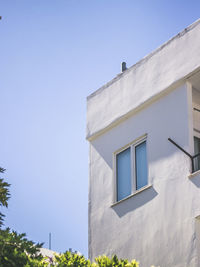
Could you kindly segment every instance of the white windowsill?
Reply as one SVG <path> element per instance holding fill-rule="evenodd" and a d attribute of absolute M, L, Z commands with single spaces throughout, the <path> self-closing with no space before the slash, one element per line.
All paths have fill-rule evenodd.
<path fill-rule="evenodd" d="M 189 176 L 188 174 L 188 178 L 192 178 L 200 174 L 200 170 L 199 170 L 195 172 L 190 174 Z"/>
<path fill-rule="evenodd" d="M 147 185 L 134 192 L 134 193 L 118 201 L 112 204 L 111 207 L 112 207 L 122 202 L 123 202 L 128 199 L 133 197 L 134 196 L 147 189 L 151 187 L 152 187 L 151 183 L 150 185 Z"/>

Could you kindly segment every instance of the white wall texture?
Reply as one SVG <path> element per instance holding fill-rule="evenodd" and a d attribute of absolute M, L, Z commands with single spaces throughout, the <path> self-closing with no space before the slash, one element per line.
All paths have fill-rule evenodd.
<path fill-rule="evenodd" d="M 89 224 L 89 255 L 91 259 L 102 254 L 112 255 L 116 254 L 120 257 L 139 260 L 142 267 L 148 267 L 152 264 L 163 267 L 198 267 L 198 249 L 200 243 L 197 233 L 200 229 L 195 218 L 200 215 L 199 197 L 200 193 L 200 174 L 190 179 L 188 178 L 191 168 L 190 160 L 185 154 L 168 141 L 168 136 L 189 152 L 193 152 L 192 88 L 189 83 L 185 83 L 151 104 L 135 113 L 130 117 L 108 131 L 100 135 L 90 142 Z M 138 138 L 147 133 L 148 180 L 151 187 L 113 206 L 114 192 L 113 161 L 113 152 Z M 144 101 L 145 97 L 141 82 L 135 77 L 131 78 L 132 72 L 126 75 L 122 81 L 118 81 L 120 87 L 106 89 L 96 96 L 100 102 L 97 106 L 97 113 L 89 115 L 90 134 L 103 127 L 116 117 L 126 112 L 137 103 Z M 95 123 L 93 116 L 97 116 L 98 111 L 103 109 L 109 99 L 112 99 L 111 108 L 106 108 L 105 114 L 98 116 L 99 126 Z M 158 91 L 157 83 L 163 84 L 158 74 L 158 81 L 154 80 L 155 89 L 150 86 L 148 92 L 148 97 Z M 136 79 L 139 84 L 139 91 L 133 93 L 130 84 Z M 175 49 L 180 39 L 171 44 Z M 122 109 L 119 109 L 119 100 L 121 103 Z M 174 74 L 177 78 L 179 70 Z M 128 107 L 124 104 L 128 102 Z M 186 41 L 190 42 L 189 37 Z M 159 69 L 154 65 L 153 68 Z M 173 81 L 174 76 L 169 82 Z M 127 99 L 130 94 L 130 100 Z M 128 87 L 125 87 L 126 82 Z"/>
<path fill-rule="evenodd" d="M 200 67 L 200 19 L 187 28 L 182 32 L 152 53 L 134 65 L 107 84 L 88 97 L 87 106 L 87 138 L 91 140 L 95 136 L 121 120 L 121 118 L 129 116 L 139 107 L 145 104 L 150 99 L 154 98 L 172 85 L 176 85 L 177 82 L 184 77 L 188 77 Z"/>

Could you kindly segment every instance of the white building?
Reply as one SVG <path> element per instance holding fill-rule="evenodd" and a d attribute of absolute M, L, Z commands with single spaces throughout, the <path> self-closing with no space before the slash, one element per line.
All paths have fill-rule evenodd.
<path fill-rule="evenodd" d="M 105 254 L 109 256 L 116 254 L 120 257 L 130 259 L 134 258 L 139 261 L 141 267 L 148 267 L 152 264 L 164 267 L 195 267 L 200 266 L 200 185 L 200 157 L 193 158 L 189 157 L 200 152 L 200 19 L 152 53 L 122 73 L 87 98 L 87 138 L 90 144 L 90 154 L 89 171 L 90 175 L 89 188 L 89 258 L 94 259 L 97 255 Z M 188 155 L 169 140 L 179 145 Z M 195 164 L 192 170 L 192 160 Z"/>

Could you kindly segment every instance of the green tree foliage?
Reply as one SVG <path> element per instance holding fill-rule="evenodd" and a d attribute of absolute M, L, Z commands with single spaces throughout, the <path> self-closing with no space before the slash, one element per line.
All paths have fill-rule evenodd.
<path fill-rule="evenodd" d="M 55 255 L 55 257 L 51 266 L 56 266 L 63 267 L 67 266 L 68 267 L 139 267 L 139 263 L 134 260 L 130 262 L 127 260 L 118 259 L 116 255 L 111 258 L 110 258 L 106 256 L 100 256 L 95 259 L 95 262 L 92 263 L 88 260 L 84 258 L 84 256 L 73 253 L 72 253 L 68 251 L 63 254 L 59 255 Z"/>
<path fill-rule="evenodd" d="M 10 267 L 19 266 L 19 267 L 24 266 L 35 266 L 33 267 L 40 266 L 40 265 L 38 264 L 41 263 L 43 259 L 42 255 L 40 254 L 40 250 L 39 250 L 42 245 L 43 244 L 35 244 L 27 239 L 25 234 L 18 234 L 14 231 L 10 231 L 10 228 L 3 229 L 5 230 L 0 229 L 0 266 Z M 45 266 L 46 265 L 42 265 L 41 266 Z"/>
<path fill-rule="evenodd" d="M 55 254 L 53 258 L 43 257 L 40 253 L 40 249 L 42 246 L 42 244 L 37 244 L 27 239 L 25 234 L 19 234 L 15 231 L 11 231 L 9 228 L 3 229 L 2 228 L 4 214 L 0 213 L 0 267 L 52 267 L 54 266 L 59 267 L 124 267 L 139 267 L 139 263 L 134 260 L 130 262 L 128 260 L 118 259 L 116 255 L 109 259 L 107 256 L 100 256 L 92 263 L 82 255 L 68 251 L 62 254 Z M 8 205 L 8 200 L 10 196 L 9 191 L 9 184 L 5 182 L 1 177 L 0 179 L 0 206 L 7 207 Z M 5 169 L 0 168 L 0 173 L 4 173 Z"/>
<path fill-rule="evenodd" d="M 63 254 L 57 255 L 55 255 L 54 263 L 53 264 L 60 267 L 68 266 L 69 267 L 80 267 L 78 266 L 84 267 L 91 266 L 90 261 L 85 259 L 86 258 L 82 255 L 79 255 L 75 253 L 69 252 L 71 251 L 67 251 Z"/>
<path fill-rule="evenodd" d="M 8 200 L 10 196 L 9 189 L 10 184 L 9 184 L 6 182 L 1 178 L 0 179 L 0 206 L 7 207 L 8 207 Z M 4 213 L 3 215 L 0 211 L 0 227 L 1 227 L 3 223 Z M 6 170 L 0 167 L 0 173 L 4 173 L 5 171 Z"/>
<path fill-rule="evenodd" d="M 40 253 L 40 249 L 43 244 L 35 244 L 27 239 L 25 234 L 18 234 L 14 231 L 12 231 L 8 228 L 2 229 L 4 214 L 0 212 L 0 266 L 7 267 L 22 267 L 27 266 L 34 267 L 45 266 L 45 260 Z M 1 178 L 0 179 L 0 207 L 8 207 L 8 200 L 10 197 L 9 189 L 10 185 Z M 6 170 L 0 167 L 0 173 L 4 173 Z"/>
<path fill-rule="evenodd" d="M 130 263 L 128 260 L 118 259 L 119 258 L 115 255 L 111 258 L 106 257 L 108 256 L 100 256 L 95 259 L 95 262 L 97 263 L 92 264 L 92 267 L 94 266 L 103 267 L 139 267 L 139 263 L 134 260 L 133 259 Z"/>

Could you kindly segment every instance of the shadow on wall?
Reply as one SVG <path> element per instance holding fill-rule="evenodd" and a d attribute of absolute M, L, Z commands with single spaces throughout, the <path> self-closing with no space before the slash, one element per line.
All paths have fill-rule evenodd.
<path fill-rule="evenodd" d="M 113 153 L 117 150 L 123 147 L 132 142 L 137 138 L 141 136 L 141 134 L 139 134 L 136 136 L 131 135 L 127 137 L 125 134 L 135 132 L 130 126 L 134 125 L 134 123 L 130 122 L 130 125 L 126 125 L 125 122 L 120 125 L 112 129 L 112 131 L 106 133 L 101 136 L 97 139 L 92 141 L 91 144 L 93 148 L 100 157 L 104 160 L 108 167 L 113 168 Z M 178 154 L 182 155 L 189 160 L 187 155 L 186 155 L 181 151 L 173 144 L 168 140 L 169 137 L 179 145 L 185 149 L 183 137 L 180 135 L 175 136 L 168 128 L 169 133 L 165 133 L 165 135 L 163 135 L 162 131 L 155 126 L 156 132 L 149 134 L 148 128 L 142 131 L 142 134 L 148 133 L 147 142 L 147 147 L 148 151 L 152 151 L 150 155 L 148 155 L 148 160 L 149 164 L 155 163 L 155 162 L 163 160 L 167 160 L 172 157 L 173 154 Z"/>
<path fill-rule="evenodd" d="M 148 202 L 150 201 L 158 195 L 158 194 L 153 187 L 150 187 L 124 201 L 121 202 L 112 207 L 112 208 L 116 213 L 119 217 L 121 217 L 134 210 L 144 205 Z"/>
<path fill-rule="evenodd" d="M 193 184 L 199 188 L 200 188 L 200 174 L 198 175 L 197 176 L 190 179 L 190 180 Z"/>

